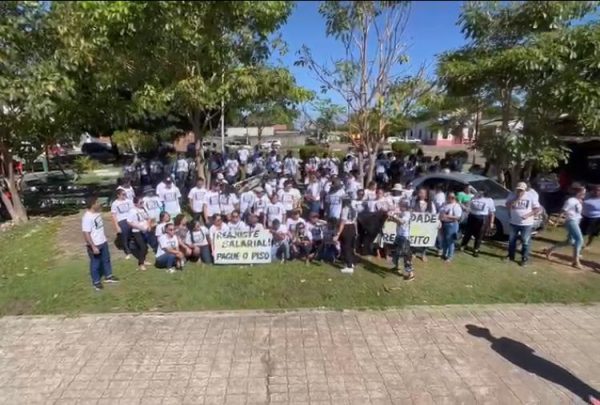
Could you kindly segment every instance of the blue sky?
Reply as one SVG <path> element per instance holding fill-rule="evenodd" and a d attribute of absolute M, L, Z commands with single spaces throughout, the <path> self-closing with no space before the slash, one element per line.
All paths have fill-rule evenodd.
<path fill-rule="evenodd" d="M 457 48 L 464 44 L 464 38 L 456 24 L 462 3 L 458 1 L 414 1 L 411 6 L 411 13 L 404 38 L 410 46 L 408 53 L 411 61 L 411 65 L 417 67 L 424 63 L 429 64 L 429 71 L 433 73 L 435 68 L 436 55 L 444 51 Z M 292 66 L 297 59 L 297 51 L 304 45 L 308 46 L 317 60 L 326 61 L 343 55 L 343 50 L 338 41 L 325 36 L 325 22 L 318 12 L 319 2 L 315 1 L 298 1 L 294 11 L 281 31 L 283 39 L 287 42 L 289 50 L 286 55 L 277 57 L 277 61 L 288 67 L 295 76 L 298 84 L 319 93 L 320 84 L 307 68 Z M 344 104 L 341 98 L 332 93 L 327 96 L 337 103 Z"/>

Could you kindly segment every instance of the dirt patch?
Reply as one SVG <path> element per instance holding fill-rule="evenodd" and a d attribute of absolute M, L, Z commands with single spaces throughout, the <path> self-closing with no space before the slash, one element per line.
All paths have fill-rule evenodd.
<path fill-rule="evenodd" d="M 62 258 L 79 258 L 86 257 L 85 245 L 81 229 L 81 214 L 72 215 L 61 218 L 61 225 L 56 237 L 57 239 L 57 246 Z M 110 213 L 105 213 L 102 215 L 104 222 L 104 226 L 107 238 L 112 249 L 116 235 L 112 222 Z"/>

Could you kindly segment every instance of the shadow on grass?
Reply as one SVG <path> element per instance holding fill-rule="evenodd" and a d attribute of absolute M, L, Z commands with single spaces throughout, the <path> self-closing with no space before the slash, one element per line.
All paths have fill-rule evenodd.
<path fill-rule="evenodd" d="M 524 370 L 534 374 L 546 380 L 563 387 L 579 397 L 585 402 L 592 401 L 600 397 L 600 393 L 592 387 L 561 366 L 536 354 L 534 349 L 521 342 L 505 337 L 496 338 L 491 334 L 489 329 L 474 325 L 469 324 L 465 326 L 469 334 L 475 337 L 486 339 L 491 344 L 490 348 L 505 359 L 514 365 Z"/>
<path fill-rule="evenodd" d="M 544 236 L 538 236 L 536 235 L 533 239 L 537 241 L 546 243 L 553 244 L 561 242 L 565 239 L 557 239 L 551 238 Z"/>
<path fill-rule="evenodd" d="M 565 254 L 561 253 L 553 252 L 552 254 L 552 258 L 556 258 L 566 263 L 557 262 L 551 260 L 551 262 L 558 264 L 562 264 L 568 267 L 572 261 L 572 255 Z M 600 264 L 596 262 L 590 260 L 580 259 L 581 264 L 586 268 L 590 269 L 595 273 L 600 274 Z M 539 253 L 539 257 L 546 259 L 545 253 Z"/>
<path fill-rule="evenodd" d="M 366 257 L 356 255 L 357 262 L 366 270 L 379 276 L 382 278 L 385 278 L 389 276 L 399 276 L 398 273 L 392 271 L 388 268 L 378 264 L 371 261 Z"/>

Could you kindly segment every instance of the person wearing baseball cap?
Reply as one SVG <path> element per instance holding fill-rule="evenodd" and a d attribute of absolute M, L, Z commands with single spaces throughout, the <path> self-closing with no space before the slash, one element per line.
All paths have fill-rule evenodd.
<path fill-rule="evenodd" d="M 524 182 L 519 182 L 515 188 L 515 192 L 507 199 L 506 206 L 509 211 L 510 221 L 510 231 L 507 260 L 515 261 L 516 248 L 517 240 L 520 238 L 522 242 L 521 261 L 521 266 L 527 266 L 529 258 L 531 235 L 535 217 L 542 210 L 539 202 L 532 194 L 527 192 L 529 186 Z"/>

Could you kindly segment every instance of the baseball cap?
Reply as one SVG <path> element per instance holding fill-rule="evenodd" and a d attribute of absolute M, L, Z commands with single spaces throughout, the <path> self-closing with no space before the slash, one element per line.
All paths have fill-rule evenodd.
<path fill-rule="evenodd" d="M 516 191 L 517 190 L 527 191 L 528 187 L 526 183 L 524 182 L 519 182 L 516 187 Z"/>

